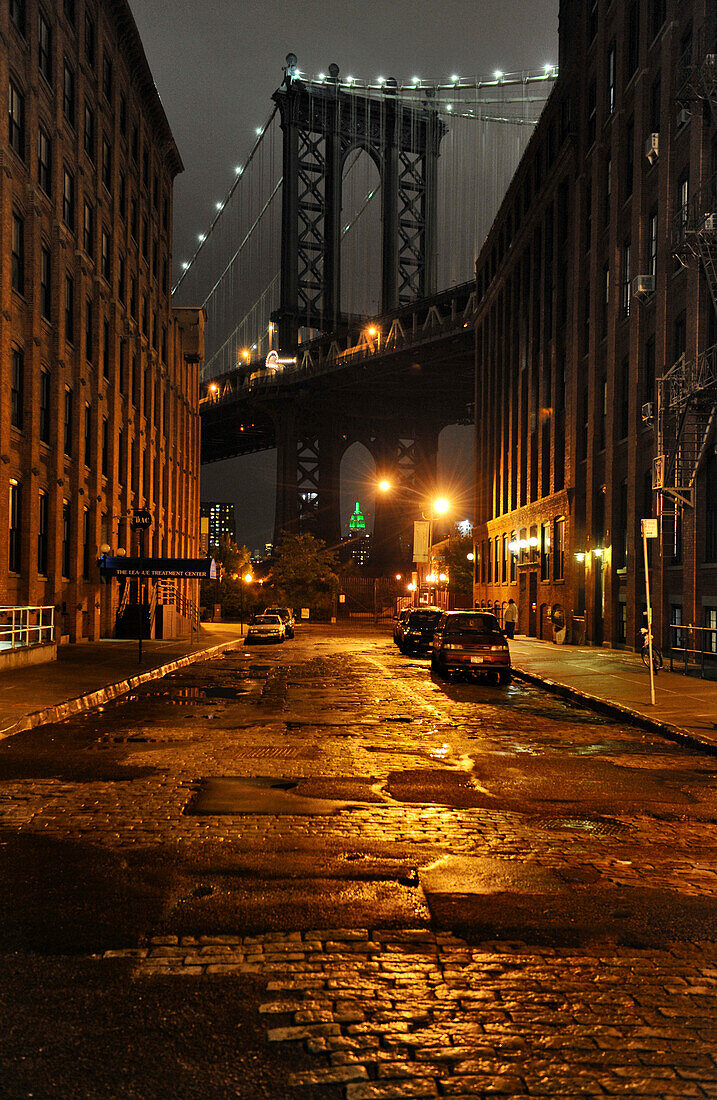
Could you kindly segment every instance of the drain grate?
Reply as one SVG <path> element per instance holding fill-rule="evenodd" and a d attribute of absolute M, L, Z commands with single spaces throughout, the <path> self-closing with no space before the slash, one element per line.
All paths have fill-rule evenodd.
<path fill-rule="evenodd" d="M 560 829 L 584 832 L 599 837 L 621 837 L 627 835 L 630 831 L 629 826 L 613 819 L 606 818 L 567 817 L 565 818 L 547 818 L 537 819 L 534 823 L 541 827 L 549 829 Z"/>
<path fill-rule="evenodd" d="M 260 746 L 241 750 L 241 756 L 246 758 L 261 759 L 283 759 L 316 758 L 318 751 L 315 747 L 302 748 L 298 748 L 274 746 Z"/>

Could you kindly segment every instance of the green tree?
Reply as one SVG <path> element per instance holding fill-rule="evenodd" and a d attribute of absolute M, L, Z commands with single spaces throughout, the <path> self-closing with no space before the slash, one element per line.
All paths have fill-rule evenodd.
<path fill-rule="evenodd" d="M 468 607 L 472 606 L 473 562 L 469 560 L 467 555 L 473 552 L 472 538 L 468 536 L 452 535 L 443 551 L 443 557 L 449 577 L 449 587 L 455 598 L 455 605 Z"/>
<path fill-rule="evenodd" d="M 253 587 L 240 580 L 246 573 L 251 571 L 250 551 L 244 546 L 239 547 L 229 536 L 222 536 L 219 544 L 209 547 L 216 564 L 219 581 L 213 579 L 201 582 L 201 601 L 204 606 L 212 606 L 218 602 L 222 607 L 222 614 L 226 619 L 239 618 L 243 603 L 245 611 L 253 609 L 258 598 L 254 596 Z"/>
<path fill-rule="evenodd" d="M 296 535 L 283 534 L 276 548 L 273 563 L 271 583 L 278 603 L 297 609 L 303 606 L 330 614 L 333 598 L 337 590 L 338 582 L 337 572 L 338 565 L 335 551 L 327 549 L 323 541 L 309 534 Z"/>

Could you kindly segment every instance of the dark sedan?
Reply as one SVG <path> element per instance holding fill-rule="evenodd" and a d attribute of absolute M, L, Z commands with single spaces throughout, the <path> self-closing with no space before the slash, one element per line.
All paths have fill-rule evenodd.
<path fill-rule="evenodd" d="M 507 641 L 498 621 L 493 614 L 485 612 L 458 612 L 445 612 L 434 632 L 431 665 L 433 670 L 444 675 L 459 671 L 473 676 L 486 675 L 498 678 L 501 684 L 511 683 L 511 661 Z"/>
<path fill-rule="evenodd" d="M 401 638 L 399 642 L 399 649 L 405 654 L 427 653 L 430 649 L 432 644 L 434 631 L 443 613 L 440 608 L 421 608 L 411 612 L 404 626 Z"/>

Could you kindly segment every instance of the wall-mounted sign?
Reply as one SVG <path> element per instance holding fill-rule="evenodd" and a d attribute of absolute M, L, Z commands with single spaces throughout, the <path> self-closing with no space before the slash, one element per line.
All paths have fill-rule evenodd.
<path fill-rule="evenodd" d="M 134 510 L 130 520 L 130 525 L 132 529 L 145 529 L 150 527 L 152 523 L 152 517 L 150 512 L 146 509 Z"/>
<path fill-rule="evenodd" d="M 429 561 L 429 538 L 430 522 L 421 520 L 414 522 L 413 555 L 413 563 L 425 563 Z"/>

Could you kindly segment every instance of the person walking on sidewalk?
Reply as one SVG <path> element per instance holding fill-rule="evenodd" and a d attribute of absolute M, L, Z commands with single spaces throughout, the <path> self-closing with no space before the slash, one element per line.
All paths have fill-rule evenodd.
<path fill-rule="evenodd" d="M 517 606 L 512 598 L 510 598 L 504 613 L 504 623 L 506 636 L 510 639 L 514 638 L 518 617 L 518 610 Z"/>

